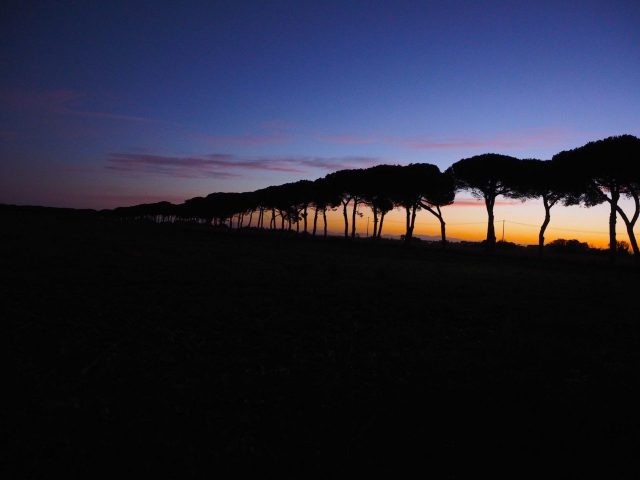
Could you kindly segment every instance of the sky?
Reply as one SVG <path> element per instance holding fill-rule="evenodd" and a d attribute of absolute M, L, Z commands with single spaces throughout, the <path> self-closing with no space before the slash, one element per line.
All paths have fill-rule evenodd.
<path fill-rule="evenodd" d="M 493 2 L 235 1 L 223 2 L 9 2 L 0 17 L 0 203 L 90 208 L 106 208 L 164 200 L 176 202 L 217 191 L 246 191 L 301 179 L 316 179 L 338 169 L 418 162 L 433 163 L 444 169 L 459 159 L 489 152 L 544 159 L 592 140 L 625 133 L 640 136 L 640 3 L 636 1 Z M 605 208 L 559 207 L 553 214 L 548 237 L 579 238 L 598 246 L 606 243 L 607 213 Z M 496 219 L 505 221 L 506 239 L 532 244 L 543 213 L 536 201 L 524 203 L 506 200 L 498 206 Z M 486 213 L 462 191 L 457 205 L 446 209 L 451 235 L 466 239 L 482 238 Z M 438 234 L 438 222 L 423 212 L 415 231 L 424 235 Z M 389 217 L 389 233 L 399 232 L 401 216 Z"/>

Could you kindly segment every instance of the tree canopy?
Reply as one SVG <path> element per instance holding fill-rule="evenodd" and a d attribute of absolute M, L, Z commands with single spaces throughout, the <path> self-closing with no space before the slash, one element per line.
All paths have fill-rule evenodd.
<path fill-rule="evenodd" d="M 493 248 L 496 242 L 494 223 L 494 208 L 496 198 L 501 195 L 508 196 L 514 192 L 518 181 L 518 174 L 519 160 L 514 157 L 492 153 L 466 158 L 454 163 L 448 170 L 455 180 L 457 190 L 468 190 L 473 196 L 484 200 L 488 215 L 488 221 L 486 241 L 489 248 Z"/>
<path fill-rule="evenodd" d="M 616 228 L 617 214 L 621 216 L 625 224 L 634 253 L 639 254 L 638 246 L 634 232 L 634 227 L 640 214 L 640 139 L 630 135 L 623 135 L 609 137 L 604 139 L 588 143 L 578 148 L 556 154 L 552 159 L 566 172 L 571 172 L 581 186 L 581 199 L 588 207 L 605 202 L 610 205 L 609 228 L 609 247 L 611 256 L 615 257 L 617 251 Z M 619 204 L 620 196 L 625 196 L 633 199 L 635 208 L 632 214 L 628 215 Z"/>

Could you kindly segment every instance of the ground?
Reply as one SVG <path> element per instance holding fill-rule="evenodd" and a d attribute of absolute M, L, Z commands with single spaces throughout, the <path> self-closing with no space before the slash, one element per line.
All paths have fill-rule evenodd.
<path fill-rule="evenodd" d="M 610 476 L 623 476 L 636 452 L 640 435 L 640 330 L 637 304 L 639 269 L 630 264 L 610 265 L 604 259 L 548 258 L 509 252 L 490 254 L 471 248 L 442 249 L 434 245 L 316 239 L 270 232 L 216 230 L 202 226 L 121 223 L 85 213 L 2 212 L 0 296 L 8 367 L 3 415 L 10 447 L 4 454 L 11 473 L 38 478 L 59 471 L 79 477 L 120 470 L 125 463 L 140 472 L 199 478 L 214 470 L 243 468 L 324 469 L 334 465 L 388 467 L 399 459 L 424 462 L 425 468 L 449 461 L 449 476 L 454 478 L 472 451 L 489 464 L 502 463 L 505 457 L 578 459 L 588 466 L 587 452 L 613 453 Z M 520 463 L 523 472 L 534 466 Z"/>

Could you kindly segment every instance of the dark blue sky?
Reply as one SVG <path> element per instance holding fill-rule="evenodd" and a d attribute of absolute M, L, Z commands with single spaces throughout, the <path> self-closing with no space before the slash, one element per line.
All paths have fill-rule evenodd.
<path fill-rule="evenodd" d="M 0 52 L 3 68 L 0 84 L 0 202 L 76 206 L 104 207 L 164 199 L 175 201 L 217 190 L 245 190 L 303 178 L 317 178 L 336 168 L 382 163 L 434 162 L 443 168 L 460 158 L 490 151 L 543 158 L 594 139 L 622 133 L 640 134 L 640 3 L 630 1 L 582 2 L 206 2 L 104 2 L 100 7 L 59 2 L 15 3 L 2 13 Z"/>

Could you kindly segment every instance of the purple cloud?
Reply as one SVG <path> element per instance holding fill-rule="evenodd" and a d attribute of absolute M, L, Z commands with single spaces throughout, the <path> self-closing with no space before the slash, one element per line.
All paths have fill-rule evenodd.
<path fill-rule="evenodd" d="M 382 163 L 381 159 L 373 157 L 366 157 L 349 156 L 345 157 L 323 158 L 321 157 L 296 159 L 300 164 L 307 167 L 330 171 L 335 171 L 344 169 L 367 168 Z"/>
<path fill-rule="evenodd" d="M 107 160 L 106 169 L 113 172 L 144 174 L 154 174 L 182 178 L 228 178 L 238 175 L 219 169 L 219 166 L 224 163 L 223 159 L 232 157 L 222 155 L 217 158 L 179 157 L 129 153 L 112 153 Z"/>
<path fill-rule="evenodd" d="M 156 174 L 182 178 L 222 178 L 237 177 L 241 171 L 264 171 L 294 173 L 305 173 L 312 170 L 334 171 L 347 168 L 360 168 L 374 165 L 381 162 L 378 158 L 366 157 L 283 157 L 243 158 L 233 155 L 216 153 L 204 156 L 182 157 L 133 153 L 111 153 L 107 160 L 106 169 L 113 172 L 118 172 L 144 174 Z"/>

